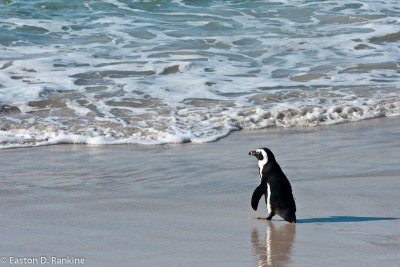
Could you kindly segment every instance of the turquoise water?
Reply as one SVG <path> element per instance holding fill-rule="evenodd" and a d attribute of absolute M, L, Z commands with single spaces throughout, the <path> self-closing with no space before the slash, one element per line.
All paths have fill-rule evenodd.
<path fill-rule="evenodd" d="M 101 1 L 7 1 L 0 1 L 0 147 L 14 147 L 64 143 L 115 144 L 131 143 L 150 144 L 215 141 L 235 130 L 325 125 L 400 114 L 399 64 L 400 60 L 400 4 L 396 1 L 144 1 L 105 0 Z"/>

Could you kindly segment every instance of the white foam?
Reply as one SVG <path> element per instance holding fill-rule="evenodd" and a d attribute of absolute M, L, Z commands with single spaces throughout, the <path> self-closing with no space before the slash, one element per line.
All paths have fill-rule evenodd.
<path fill-rule="evenodd" d="M 14 112 L 1 113 L 0 147 L 40 145 L 62 143 L 99 144 L 114 144 L 129 143 L 154 144 L 215 141 L 238 129 L 260 129 L 268 127 L 289 127 L 325 125 L 379 117 L 400 115 L 399 69 L 400 53 L 396 36 L 400 19 L 394 15 L 395 1 L 364 2 L 359 6 L 351 6 L 335 1 L 259 1 L 248 5 L 213 1 L 201 4 L 176 1 L 169 3 L 127 3 L 117 0 L 107 0 L 107 10 L 101 10 L 104 6 L 91 3 L 71 14 L 50 19 L 33 19 L 7 14 L 0 24 L 4 31 L 21 39 L 0 43 L 0 48 L 4 55 L 0 60 L 0 106 L 14 107 Z M 23 11 L 24 7 L 15 5 L 7 6 Z"/>
<path fill-rule="evenodd" d="M 131 11 L 134 10 L 124 3 L 121 2 L 117 0 L 104 0 L 102 1 L 113 5 L 114 5 L 120 9 Z M 145 2 L 147 1 L 142 0 Z"/>

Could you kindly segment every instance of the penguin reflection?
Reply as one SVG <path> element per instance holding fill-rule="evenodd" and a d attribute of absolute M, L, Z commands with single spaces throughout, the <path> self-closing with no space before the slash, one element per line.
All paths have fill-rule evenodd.
<path fill-rule="evenodd" d="M 287 266 L 289 263 L 292 247 L 295 237 L 295 224 L 288 224 L 276 225 L 269 221 L 267 222 L 268 226 L 266 232 L 264 241 L 260 240 L 258 230 L 254 229 L 251 234 L 251 242 L 257 258 L 257 267 L 278 266 Z"/>

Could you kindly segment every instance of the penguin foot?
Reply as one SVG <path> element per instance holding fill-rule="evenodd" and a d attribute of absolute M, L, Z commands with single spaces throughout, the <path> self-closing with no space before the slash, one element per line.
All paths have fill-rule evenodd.
<path fill-rule="evenodd" d="M 281 217 L 286 221 L 290 223 L 296 223 L 296 215 L 294 214 L 282 214 L 285 215 Z"/>
<path fill-rule="evenodd" d="M 273 219 L 271 218 L 276 214 L 272 212 L 271 212 L 267 218 L 265 219 L 269 220 Z"/>

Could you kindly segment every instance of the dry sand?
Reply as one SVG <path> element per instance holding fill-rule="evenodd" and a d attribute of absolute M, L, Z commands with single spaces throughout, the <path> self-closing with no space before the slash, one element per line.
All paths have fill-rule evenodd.
<path fill-rule="evenodd" d="M 11 257 L 25 257 L 32 259 L 43 257 L 51 261 L 51 257 L 73 257 L 84 260 L 84 266 L 372 266 L 399 266 L 400 258 L 400 118 L 371 120 L 325 127 L 286 129 L 272 129 L 254 132 L 239 132 L 215 143 L 198 145 L 192 144 L 161 146 L 112 146 L 96 147 L 65 145 L 0 151 L 0 257 L 7 262 L 1 266 L 9 266 Z M 267 215 L 263 201 L 257 213 L 251 209 L 250 198 L 259 181 L 256 161 L 247 152 L 262 146 L 271 148 L 282 168 L 291 181 L 298 208 L 296 225 L 286 223 L 276 216 L 271 223 L 255 218 Z"/>

